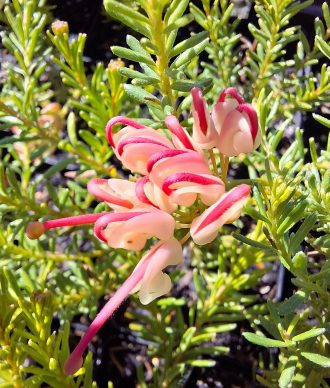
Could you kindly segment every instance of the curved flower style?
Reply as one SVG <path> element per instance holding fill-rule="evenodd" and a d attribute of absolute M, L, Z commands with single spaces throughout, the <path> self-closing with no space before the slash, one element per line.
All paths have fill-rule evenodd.
<path fill-rule="evenodd" d="M 95 178 L 90 181 L 87 187 L 89 192 L 110 206 L 111 212 L 90 214 L 40 222 L 33 222 L 27 227 L 26 234 L 31 239 L 38 238 L 49 229 L 86 224 L 94 224 L 94 235 L 111 247 L 137 251 L 143 249 L 148 239 L 155 238 L 159 241 L 143 256 L 133 272 L 107 303 L 94 320 L 79 343 L 65 363 L 65 373 L 70 374 L 75 373 L 82 365 L 82 355 L 89 343 L 100 328 L 130 293 L 138 292 L 141 303 L 146 304 L 170 291 L 171 287 L 170 277 L 162 271 L 165 267 L 182 263 L 182 244 L 190 236 L 196 244 L 203 245 L 213 241 L 222 226 L 238 218 L 250 192 L 250 187 L 246 185 L 237 186 L 225 194 L 225 185 L 228 163 L 223 165 L 222 161 L 230 156 L 255 149 L 260 141 L 260 133 L 256 113 L 251 105 L 245 103 L 243 97 L 233 88 L 225 89 L 220 95 L 211 116 L 200 89 L 192 88 L 193 133 L 191 137 L 174 115 L 169 115 L 164 122 L 171 133 L 171 140 L 162 134 L 131 119 L 121 116 L 111 118 L 106 127 L 106 136 L 116 155 L 125 167 L 134 172 L 143 175 L 133 180 Z M 175 237 L 176 229 L 188 229 L 186 236 L 179 242 Z M 125 126 L 114 134 L 113 127 L 119 123 Z M 216 158 L 220 154 L 221 175 L 219 172 Z M 212 164 L 208 159 L 204 150 L 208 150 Z M 217 146 L 218 150 L 214 154 L 211 149 Z"/>
<path fill-rule="evenodd" d="M 116 155 L 126 168 L 130 170 L 144 175 L 147 173 L 146 168 L 147 161 L 154 153 L 173 148 L 172 144 L 165 136 L 151 128 L 143 126 L 129 119 L 124 118 L 120 115 L 120 119 L 116 118 L 109 121 L 106 128 L 107 139 L 114 149 Z M 126 123 L 130 124 L 114 135 L 112 133 L 112 127 L 119 123 Z"/>
<path fill-rule="evenodd" d="M 135 194 L 135 186 L 134 182 L 129 181 L 121 179 L 106 179 L 94 178 L 89 182 L 87 186 L 87 190 L 97 198 L 105 202 L 112 208 L 117 211 L 124 210 L 132 209 L 135 205 L 139 204 L 139 201 Z"/>
<path fill-rule="evenodd" d="M 73 374 L 80 369 L 83 363 L 83 354 L 88 345 L 103 325 L 133 290 L 138 288 L 141 302 L 145 304 L 149 303 L 159 296 L 169 291 L 171 284 L 169 277 L 161 271 L 167 266 L 180 263 L 183 259 L 181 245 L 176 239 L 171 239 L 165 242 L 160 242 L 153 247 L 141 260 L 133 272 L 102 309 L 95 318 L 78 344 L 65 363 L 64 369 L 67 375 Z"/>

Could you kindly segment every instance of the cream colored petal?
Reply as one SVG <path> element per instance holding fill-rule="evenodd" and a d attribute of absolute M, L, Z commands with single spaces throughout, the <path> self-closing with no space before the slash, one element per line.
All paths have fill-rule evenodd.
<path fill-rule="evenodd" d="M 216 177 L 204 174 L 200 174 L 201 176 L 212 179 L 219 182 L 219 184 L 200 184 L 186 181 L 175 183 L 171 185 L 171 189 L 176 189 L 170 196 L 174 202 L 179 205 L 188 207 L 192 205 L 195 201 L 197 197 L 197 194 L 199 194 L 203 203 L 208 206 L 210 206 L 216 202 L 224 193 L 224 185 L 222 181 Z"/>
<path fill-rule="evenodd" d="M 147 171 L 146 166 L 148 161 L 152 155 L 163 150 L 168 149 L 163 146 L 154 144 L 146 143 L 144 144 L 130 144 L 126 146 L 122 154 L 119 158 L 125 167 L 133 172 L 139 173 L 143 175 L 147 175 Z"/>
<path fill-rule="evenodd" d="M 171 282 L 170 277 L 162 272 L 163 269 L 170 265 L 177 265 L 183 261 L 182 245 L 175 239 L 173 238 L 165 242 L 161 242 L 157 244 L 159 246 L 154 251 L 149 264 L 140 285 L 139 297 L 142 304 L 147 304 L 149 303 L 158 297 L 163 295 L 170 291 L 171 287 Z"/>
<path fill-rule="evenodd" d="M 241 143 L 242 139 L 241 135 L 237 136 L 237 140 L 234 144 L 235 139 L 235 135 L 241 131 L 243 132 L 243 136 L 246 141 L 248 138 L 248 143 L 245 147 L 253 148 L 253 144 L 251 134 L 249 140 L 247 135 L 250 131 L 249 124 L 245 116 L 241 113 L 235 110 L 228 114 L 223 124 L 219 137 L 218 150 L 219 148 L 220 152 L 227 156 L 235 156 L 239 155 L 243 151 L 239 150 L 244 148 L 244 144 Z"/>
<path fill-rule="evenodd" d="M 252 152 L 254 147 L 253 142 L 253 141 L 249 128 L 246 130 L 241 130 L 237 132 L 234 136 L 233 141 L 233 146 L 236 151 L 238 154 L 243 153 L 247 153 Z"/>
<path fill-rule="evenodd" d="M 175 229 L 175 221 L 173 217 L 165 212 L 160 210 L 153 211 L 149 211 L 125 221 L 115 222 L 110 223 L 105 229 L 103 233 L 108 245 L 114 248 L 122 248 L 136 251 L 140 250 L 144 247 L 146 240 L 152 237 L 156 237 L 162 240 L 166 240 L 172 237 Z M 139 209 L 134 209 L 135 213 Z"/>
<path fill-rule="evenodd" d="M 146 183 L 144 187 L 145 193 L 148 198 L 152 203 L 156 205 L 162 210 L 166 212 L 171 213 L 177 208 L 176 204 L 172 202 L 168 195 L 167 195 L 156 185 L 154 183 L 150 181 Z"/>
<path fill-rule="evenodd" d="M 224 102 L 220 102 L 215 105 L 212 111 L 212 119 L 216 130 L 219 135 L 220 135 L 223 124 L 229 113 L 233 111 L 238 105 L 238 103 L 236 99 L 226 99 Z"/>
<path fill-rule="evenodd" d="M 114 178 L 107 181 L 107 191 L 112 194 L 118 196 L 123 199 L 130 201 L 133 205 L 138 206 L 141 204 L 136 196 L 135 191 L 135 182 L 132 182 L 125 179 L 118 179 Z M 109 204 L 114 210 L 119 211 L 125 211 L 128 209 L 121 206 L 116 205 L 112 204 Z"/>
<path fill-rule="evenodd" d="M 193 205 L 197 198 L 197 195 L 195 191 L 192 186 L 191 186 L 183 188 L 179 189 L 178 189 L 171 194 L 170 196 L 171 200 L 181 206 L 189 207 Z"/>

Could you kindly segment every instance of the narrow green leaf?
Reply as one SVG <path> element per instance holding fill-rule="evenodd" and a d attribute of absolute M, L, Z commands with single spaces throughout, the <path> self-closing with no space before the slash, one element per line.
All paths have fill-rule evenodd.
<path fill-rule="evenodd" d="M 323 14 L 326 24 L 327 28 L 330 29 L 330 16 L 329 7 L 327 3 L 325 2 L 323 2 L 322 7 Z"/>
<path fill-rule="evenodd" d="M 313 328 L 305 332 L 299 334 L 293 337 L 292 340 L 296 342 L 304 340 L 318 336 L 324 333 L 327 330 L 324 328 Z"/>
<path fill-rule="evenodd" d="M 169 35 L 173 33 L 176 34 L 179 29 L 186 26 L 188 24 L 193 20 L 193 16 L 189 14 L 188 14 L 179 18 L 165 28 L 164 33 L 165 35 Z M 173 37 L 171 40 L 170 38 L 171 44 L 175 43 L 174 42 Z M 173 47 L 172 46 L 167 44 L 167 46 L 168 48 Z"/>
<path fill-rule="evenodd" d="M 95 151 L 100 149 L 102 146 L 98 138 L 93 134 L 89 131 L 85 130 L 80 130 L 79 133 L 80 137 L 90 146 L 95 150 Z"/>
<path fill-rule="evenodd" d="M 14 171 L 12 169 L 8 168 L 6 170 L 6 176 L 9 184 L 12 189 L 15 193 L 16 196 L 20 197 L 21 195 L 21 188 L 20 183 L 17 178 Z"/>
<path fill-rule="evenodd" d="M 263 215 L 259 212 L 253 207 L 249 205 L 246 205 L 245 208 L 245 212 L 253 218 L 259 220 L 261 220 L 269 224 L 270 222 L 267 217 Z"/>
<path fill-rule="evenodd" d="M 316 353 L 305 352 L 301 352 L 301 355 L 308 360 L 324 368 L 330 368 L 330 358 Z"/>
<path fill-rule="evenodd" d="M 175 46 L 174 46 L 170 52 L 170 58 L 171 58 L 180 54 L 184 51 L 191 48 L 195 46 L 201 42 L 208 37 L 209 34 L 208 31 L 204 31 L 194 35 L 187 39 L 182 41 Z"/>
<path fill-rule="evenodd" d="M 296 201 L 296 204 L 290 203 L 286 205 L 281 217 L 280 221 L 280 225 L 278 226 L 277 233 L 280 235 L 282 235 L 301 219 L 303 218 L 304 214 L 304 209 L 305 211 L 307 205 L 306 201 L 300 200 L 302 201 Z"/>
<path fill-rule="evenodd" d="M 76 159 L 72 158 L 68 158 L 61 161 L 56 164 L 48 169 L 46 171 L 43 175 L 42 179 L 45 180 L 50 178 L 55 174 L 65 169 L 70 163 L 74 163 Z"/>
<path fill-rule="evenodd" d="M 159 100 L 153 95 L 142 89 L 133 85 L 125 84 L 124 86 L 125 90 L 129 97 L 138 102 L 147 104 L 157 109 L 161 109 L 161 104 Z"/>
<path fill-rule="evenodd" d="M 135 52 L 137 52 L 145 56 L 146 57 L 150 58 L 151 62 L 152 60 L 152 58 L 148 51 L 142 46 L 138 39 L 130 35 L 127 35 L 126 40 L 127 43 L 130 48 Z M 146 40 L 145 37 L 144 39 Z"/>
<path fill-rule="evenodd" d="M 76 121 L 74 112 L 70 112 L 67 119 L 67 127 L 69 139 L 72 145 L 74 146 L 78 143 L 77 139 L 76 130 Z"/>
<path fill-rule="evenodd" d="M 309 141 L 310 152 L 313 163 L 317 164 L 318 157 L 317 152 L 315 141 L 315 140 L 312 136 L 311 138 L 310 136 Z"/>
<path fill-rule="evenodd" d="M 195 360 L 189 361 L 189 360 L 185 362 L 191 366 L 202 367 L 214 367 L 216 363 L 216 361 L 212 360 Z"/>
<path fill-rule="evenodd" d="M 313 113 L 313 118 L 323 125 L 329 128 L 330 128 L 330 119 L 328 119 L 320 115 Z"/>
<path fill-rule="evenodd" d="M 119 73 L 127 77 L 136 80 L 134 79 L 139 79 L 139 78 L 150 82 L 150 84 L 156 83 L 159 82 L 159 77 L 155 78 L 147 75 L 138 71 L 124 67 L 118 69 Z"/>
<path fill-rule="evenodd" d="M 272 246 L 256 241 L 253 240 L 247 237 L 237 233 L 235 233 L 234 232 L 233 237 L 242 242 L 245 244 L 252 246 L 259 249 L 266 250 L 270 250 L 276 252 Z"/>
<path fill-rule="evenodd" d="M 276 340 L 261 336 L 254 333 L 248 332 L 244 332 L 243 335 L 247 340 L 257 345 L 263 346 L 266 347 L 287 347 L 291 345 L 293 343 L 286 343 L 282 341 L 278 340 Z"/>
<path fill-rule="evenodd" d="M 207 333 L 218 333 L 227 332 L 236 329 L 237 325 L 237 324 L 233 323 L 235 324 L 226 324 L 218 325 L 207 327 L 202 331 L 205 331 Z"/>
<path fill-rule="evenodd" d="M 298 248 L 301 243 L 312 229 L 317 221 L 318 217 L 316 213 L 312 213 L 307 216 L 304 221 L 301 225 L 298 230 L 295 234 L 291 235 L 290 240 L 289 247 L 290 251 L 294 253 Z"/>
<path fill-rule="evenodd" d="M 187 329 L 183 335 L 181 340 L 180 347 L 181 352 L 184 352 L 189 346 L 194 335 L 196 331 L 196 327 L 192 326 Z"/>
<path fill-rule="evenodd" d="M 330 236 L 328 235 L 318 237 L 313 243 L 313 246 L 321 247 L 325 248 L 330 249 Z"/>
<path fill-rule="evenodd" d="M 150 32 L 148 27 L 149 21 L 146 17 L 132 7 L 127 6 L 118 1 L 108 0 L 104 0 L 104 6 L 108 14 L 115 19 L 118 20 L 129 27 L 145 36 L 150 37 Z"/>
<path fill-rule="evenodd" d="M 301 3 L 299 2 L 294 2 L 292 6 L 288 7 L 287 8 L 283 13 L 283 16 L 288 18 L 292 18 L 295 15 L 300 11 L 305 8 L 313 4 L 313 0 L 308 0 L 306 1 Z M 283 23 L 283 20 L 282 21 Z"/>
<path fill-rule="evenodd" d="M 86 357 L 84 364 L 85 371 L 83 388 L 89 388 L 93 386 L 93 376 L 92 370 L 93 372 L 92 357 L 92 352 L 89 352 Z"/>
<path fill-rule="evenodd" d="M 189 3 L 189 0 L 175 0 L 171 1 L 165 15 L 164 20 L 166 23 L 168 25 L 172 23 L 183 15 Z"/>
<path fill-rule="evenodd" d="M 330 45 L 326 42 L 319 36 L 316 36 L 315 39 L 315 43 L 316 45 L 323 54 L 330 59 Z"/>
<path fill-rule="evenodd" d="M 207 78 L 202 80 L 196 81 L 191 81 L 187 80 L 183 81 L 177 81 L 173 82 L 171 86 L 173 90 L 176 90 L 184 92 L 190 92 L 190 90 L 194 87 L 198 87 L 203 89 L 209 87 L 213 80 L 211 78 Z"/>
<path fill-rule="evenodd" d="M 188 49 L 177 57 L 170 67 L 170 69 L 175 69 L 179 68 L 188 62 L 190 62 L 193 58 L 201 53 L 206 47 L 208 43 L 209 39 L 207 38 L 193 48 Z"/>
<path fill-rule="evenodd" d="M 303 251 L 299 251 L 293 256 L 292 261 L 292 268 L 289 270 L 295 270 L 300 272 L 298 273 L 302 273 L 306 274 L 307 272 L 308 257 L 307 256 Z"/>
<path fill-rule="evenodd" d="M 285 388 L 289 387 L 295 372 L 297 363 L 298 361 L 298 357 L 296 356 L 291 356 L 288 360 L 281 374 L 278 382 L 280 388 Z"/>
<path fill-rule="evenodd" d="M 118 46 L 112 46 L 111 49 L 114 54 L 119 57 L 130 60 L 136 62 L 142 62 L 150 65 L 154 65 L 154 64 L 153 60 L 149 57 L 141 53 L 133 51 L 133 50 Z"/>
<path fill-rule="evenodd" d="M 207 30 L 207 24 L 206 17 L 203 13 L 197 6 L 192 3 L 190 5 L 190 11 L 193 15 L 197 23 L 203 27 L 203 29 Z"/>

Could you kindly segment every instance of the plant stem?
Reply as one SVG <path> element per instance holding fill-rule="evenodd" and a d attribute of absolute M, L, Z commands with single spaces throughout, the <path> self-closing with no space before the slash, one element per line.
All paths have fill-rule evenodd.
<path fill-rule="evenodd" d="M 164 22 L 162 19 L 162 7 L 158 3 L 159 0 L 147 0 L 146 9 L 147 14 L 150 21 L 151 37 L 152 35 L 151 42 L 157 48 L 156 57 L 157 57 L 156 64 L 156 70 L 159 76 L 160 80 L 160 90 L 163 96 L 168 97 L 173 107 L 175 106 L 176 99 L 172 91 L 171 85 L 171 81 L 166 71 L 168 67 L 169 63 L 169 54 L 166 48 L 166 36 L 164 32 L 165 27 Z"/>

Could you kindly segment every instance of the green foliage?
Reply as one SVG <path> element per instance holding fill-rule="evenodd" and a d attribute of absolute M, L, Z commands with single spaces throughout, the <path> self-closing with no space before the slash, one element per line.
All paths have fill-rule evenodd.
<path fill-rule="evenodd" d="M 91 376 L 91 356 L 87 357 L 84 365 L 85 371 L 76 381 L 71 377 L 65 375 L 63 369 L 64 362 L 69 352 L 68 341 L 70 325 L 68 321 L 64 324 L 63 329 L 56 333 L 51 331 L 52 317 L 54 310 L 54 294 L 46 288 L 42 290 L 36 288 L 26 272 L 20 271 L 18 278 L 21 284 L 17 281 L 13 272 L 8 269 L 0 271 L 0 281 L 1 285 L 0 304 L 3 313 L 0 319 L 0 338 L 1 350 L 0 371 L 1 385 L 5 387 L 16 387 L 39 386 L 43 384 L 53 387 L 59 387 L 64 386 L 68 387 L 93 386 Z"/>
<path fill-rule="evenodd" d="M 299 291 L 286 301 L 279 304 L 268 303 L 269 314 L 254 322 L 254 324 L 260 324 L 269 335 L 276 339 L 265 337 L 256 326 L 257 334 L 245 332 L 244 337 L 251 342 L 264 347 L 276 347 L 281 349 L 281 353 L 279 359 L 279 365 L 277 370 L 267 371 L 265 377 L 257 376 L 258 380 L 268 386 L 273 386 L 278 382 L 280 387 L 287 387 L 291 385 L 320 386 L 326 385 L 325 379 L 328 377 L 328 371 L 330 359 L 328 356 L 327 344 L 329 339 L 327 334 L 328 328 L 326 309 L 317 311 L 322 315 L 316 317 L 317 323 L 312 322 L 311 314 L 313 314 L 315 307 L 312 301 L 313 297 L 311 289 L 310 291 Z M 311 327 L 316 325 L 319 327 Z"/>
<path fill-rule="evenodd" d="M 125 85 L 125 91 L 132 99 L 140 103 L 146 103 L 154 117 L 163 120 L 164 114 L 174 111 L 180 112 L 185 103 L 184 99 L 179 107 L 175 105 L 179 97 L 186 96 L 193 86 L 209 88 L 213 79 L 198 80 L 194 77 L 190 80 L 189 68 L 195 69 L 198 56 L 208 45 L 209 40 L 207 30 L 192 35 L 188 38 L 180 42 L 176 42 L 179 30 L 187 26 L 192 21 L 193 15 L 186 12 L 189 1 L 176 0 L 172 1 L 140 0 L 136 10 L 115 0 L 105 0 L 104 4 L 107 11 L 110 16 L 120 21 L 143 36 L 140 41 L 131 35 L 127 35 L 126 42 L 129 48 L 125 48 L 116 46 L 112 47 L 112 52 L 116 55 L 132 62 L 137 62 L 140 66 L 140 71 L 125 67 L 119 70 L 124 75 L 133 79 L 131 84 Z M 160 94 L 160 98 L 150 93 L 146 89 Z"/>
<path fill-rule="evenodd" d="M 230 18 L 233 12 L 234 3 L 226 0 L 221 0 L 220 2 L 207 0 L 203 2 L 203 10 L 199 9 L 196 5 L 190 3 L 190 10 L 193 15 L 195 20 L 204 30 L 209 32 L 210 40 L 210 45 L 205 48 L 209 56 L 210 62 L 203 62 L 202 65 L 205 69 L 201 77 L 212 77 L 214 81 L 214 89 L 216 96 L 222 90 L 229 86 L 236 86 L 237 84 L 240 67 L 238 63 L 239 52 L 242 48 L 239 46 L 240 34 L 235 33 L 241 19 L 237 18 L 232 22 Z"/>
<path fill-rule="evenodd" d="M 229 353 L 229 348 L 221 345 L 222 341 L 221 333 L 236 329 L 238 322 L 243 320 L 248 316 L 254 316 L 257 312 L 261 312 L 263 308 L 257 305 L 258 295 L 252 292 L 247 293 L 267 271 L 264 267 L 256 271 L 255 267 L 272 260 L 272 256 L 268 257 L 258 249 L 246 245 L 242 246 L 231 237 L 227 235 L 220 238 L 217 242 L 220 250 L 215 254 L 211 252 L 207 254 L 199 248 L 193 247 L 192 252 L 194 259 L 192 264 L 195 268 L 186 275 L 194 281 L 192 291 L 196 293 L 197 301 L 188 303 L 187 319 L 182 308 L 186 303 L 183 298 L 167 298 L 151 304 L 149 314 L 131 313 L 135 321 L 131 328 L 138 331 L 140 336 L 146 341 L 150 343 L 148 350 L 149 356 L 158 359 L 164 359 L 165 366 L 155 366 L 152 386 L 176 386 L 179 382 L 183 384 L 193 367 L 212 367 L 217 362 L 213 359 L 220 355 Z M 257 228 L 250 237 L 256 240 L 264 239 L 261 229 Z M 253 275 L 248 275 L 253 267 Z"/>
<path fill-rule="evenodd" d="M 75 377 L 67 377 L 63 371 L 63 364 L 69 352 L 70 323 L 79 314 L 95 316 L 99 299 L 112 294 L 127 277 L 140 257 L 136 254 L 110 250 L 95 238 L 89 226 L 50 232 L 36 242 L 25 238 L 24 229 L 30 220 L 55 218 L 107 210 L 106 203 L 94 207 L 94 198 L 85 190 L 88 179 L 95 176 L 116 177 L 124 174 L 113 165 L 114 156 L 105 138 L 104 127 L 109 118 L 119 114 L 135 117 L 149 115 L 140 105 L 147 104 L 153 127 L 160 127 L 166 114 L 171 113 L 184 118 L 189 131 L 190 89 L 199 85 L 212 101 L 224 87 L 235 86 L 257 107 L 263 138 L 259 151 L 233 159 L 234 173 L 239 161 L 245 165 L 249 177 L 228 181 L 228 188 L 243 182 L 253 185 L 253 196 L 245 209 L 246 223 L 236 220 L 235 229 L 224 227 L 215 243 L 202 249 L 186 243 L 186 262 L 170 275 L 177 285 L 169 296 L 142 307 L 132 295 L 126 314 L 131 327 L 147 351 L 139 357 L 148 368 L 138 367 L 137 378 L 140 386 L 184 386 L 194 368 L 212 367 L 230 352 L 222 334 L 239 330 L 243 322 L 252 326 L 242 335 L 262 351 L 277 347 L 276 362 L 268 364 L 260 358 L 257 380 L 266 387 L 327 387 L 330 357 L 329 340 L 330 176 L 330 135 L 324 148 L 316 134 L 306 144 L 303 131 L 294 119 L 295 114 L 319 110 L 312 115 L 318 123 L 330 129 L 330 119 L 323 116 L 330 99 L 330 68 L 324 58 L 330 58 L 330 13 L 327 3 L 322 5 L 323 19 L 315 19 L 315 39 L 310 43 L 300 27 L 293 24 L 294 16 L 313 2 L 286 0 L 258 0 L 253 4 L 258 23 L 248 25 L 251 36 L 239 35 L 239 25 L 246 22 L 234 16 L 234 2 L 203 0 L 195 5 L 185 0 L 103 1 L 107 14 L 133 31 L 126 36 L 125 47 L 112 46 L 113 54 L 128 62 L 116 59 L 87 71 L 84 61 L 85 35 L 71 36 L 66 22 L 53 22 L 51 11 L 44 0 L 8 0 L 5 5 L 0 0 L 3 46 L 12 60 L 2 64 L 0 107 L 0 218 L 0 387 L 92 387 L 92 355 L 87 356 L 84 366 Z M 263 277 L 280 262 L 290 274 L 295 293 L 281 304 L 272 298 L 265 304 L 260 288 Z M 292 46 L 295 53 L 292 58 L 287 55 Z M 286 147 L 288 137 L 293 140 Z"/>

